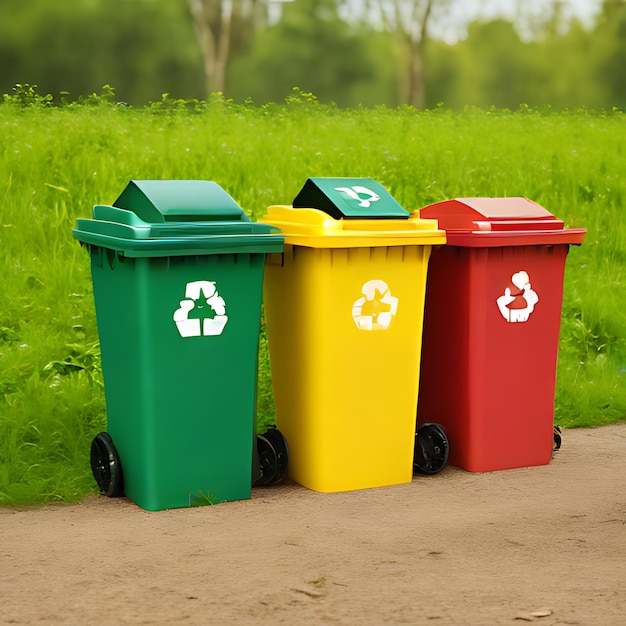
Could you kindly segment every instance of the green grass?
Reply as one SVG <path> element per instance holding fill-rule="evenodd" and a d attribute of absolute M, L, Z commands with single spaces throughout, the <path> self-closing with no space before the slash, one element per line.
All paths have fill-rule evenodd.
<path fill-rule="evenodd" d="M 458 115 L 442 109 L 423 113 L 410 109 L 340 110 L 319 105 L 298 93 L 287 104 L 259 107 L 233 106 L 219 99 L 193 108 L 177 102 L 140 110 L 110 105 L 53 108 L 0 105 L 0 257 L 3 269 L 0 291 L 0 504 L 9 505 L 78 500 L 96 490 L 87 459 L 91 440 L 106 424 L 88 255 L 70 235 L 76 217 L 90 217 L 92 205 L 112 203 L 130 179 L 210 179 L 224 187 L 253 218 L 259 218 L 270 203 L 290 203 L 309 176 L 369 176 L 381 182 L 408 210 L 451 197 L 523 195 L 537 201 L 569 225 L 589 229 L 584 246 L 571 248 L 567 264 L 557 381 L 556 422 L 566 427 L 596 425 L 626 419 L 626 289 L 623 282 L 626 263 L 626 175 L 626 116 L 619 112 L 604 114 L 581 111 L 559 114 L 521 109 L 517 112 L 469 110 Z M 262 340 L 259 382 L 259 422 L 264 426 L 274 419 L 266 344 Z"/>

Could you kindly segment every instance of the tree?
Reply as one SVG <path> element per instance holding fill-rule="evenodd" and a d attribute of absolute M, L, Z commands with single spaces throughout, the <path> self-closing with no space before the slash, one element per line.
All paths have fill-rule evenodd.
<path fill-rule="evenodd" d="M 595 34 L 602 46 L 602 57 L 598 69 L 602 83 L 606 86 L 611 105 L 626 108 L 626 82 L 624 76 L 623 69 L 626 63 L 626 0 L 604 0 L 602 7 L 602 13 Z"/>
<path fill-rule="evenodd" d="M 428 26 L 435 0 L 373 0 L 379 10 L 385 28 L 395 36 L 399 63 L 399 101 L 423 109 L 425 105 L 425 89 L 424 84 L 425 62 L 425 52 Z"/>
<path fill-rule="evenodd" d="M 231 48 L 235 37 L 252 28 L 258 0 L 187 0 L 189 10 L 193 20 L 197 40 L 202 54 L 207 94 L 218 92 L 224 92 L 226 80 L 226 70 L 231 52 Z"/>
<path fill-rule="evenodd" d="M 250 97 L 256 101 L 280 100 L 290 94 L 294 87 L 314 94 L 322 102 L 334 102 L 340 106 L 349 106 L 361 103 L 355 92 L 372 80 L 374 69 L 367 36 L 355 29 L 340 17 L 338 0 L 298 0 L 284 6 L 281 20 L 264 30 L 258 31 L 253 48 L 243 59 L 241 55 L 233 59 L 227 82 L 228 97 L 243 98 Z"/>
<path fill-rule="evenodd" d="M 70 100 L 99 91 L 106 84 L 112 85 L 119 100 L 135 105 L 141 105 L 159 99 L 164 92 L 190 98 L 204 97 L 202 86 L 202 69 L 186 0 L 163 2 L 92 0 L 67 0 L 60 2 L 45 0 L 0 0 L 0 92 L 9 92 L 16 83 L 37 84 L 39 93 L 50 93 L 56 97 L 62 92 L 70 92 L 65 98 Z"/>

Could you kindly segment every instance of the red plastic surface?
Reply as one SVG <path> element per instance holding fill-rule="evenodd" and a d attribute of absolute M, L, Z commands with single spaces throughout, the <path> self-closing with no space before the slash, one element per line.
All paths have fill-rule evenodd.
<path fill-rule="evenodd" d="M 433 251 L 430 261 L 426 295 L 418 411 L 418 423 L 435 422 L 443 426 L 449 438 L 451 465 L 476 472 L 549 464 L 552 451 L 555 383 L 565 262 L 569 245 L 521 245 L 497 247 L 481 247 L 443 246 Z"/>
<path fill-rule="evenodd" d="M 524 197 L 509 197 L 507 198 L 460 198 L 439 202 L 420 209 L 419 214 L 422 219 L 438 219 L 439 228 L 446 230 L 449 244 L 470 247 L 492 247 L 510 245 L 545 244 L 582 244 L 586 229 L 565 229 L 564 223 L 538 204 Z"/>

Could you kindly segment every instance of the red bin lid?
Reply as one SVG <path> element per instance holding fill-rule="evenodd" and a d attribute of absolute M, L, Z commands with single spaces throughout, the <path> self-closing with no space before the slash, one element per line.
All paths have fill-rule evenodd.
<path fill-rule="evenodd" d="M 443 201 L 426 206 L 418 211 L 421 218 L 438 220 L 439 228 L 447 231 L 447 244 L 478 247 L 537 244 L 582 244 L 586 229 L 565 228 L 564 223 L 540 205 L 524 197 L 483 197 L 481 198 L 460 198 Z"/>

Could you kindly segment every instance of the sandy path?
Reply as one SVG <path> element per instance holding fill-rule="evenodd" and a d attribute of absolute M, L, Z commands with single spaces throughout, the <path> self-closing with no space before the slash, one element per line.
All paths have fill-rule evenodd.
<path fill-rule="evenodd" d="M 293 483 L 254 490 L 252 500 L 200 508 L 146 513 L 128 500 L 92 497 L 77 505 L 58 505 L 36 508 L 0 509 L 0 624 L 392 624 L 483 625 L 537 623 L 617 626 L 626 622 L 626 429 L 626 423 L 587 430 L 565 430 L 562 447 L 548 466 L 474 475 L 448 466 L 440 475 L 414 478 L 412 484 L 339 494 L 318 494 Z"/>

